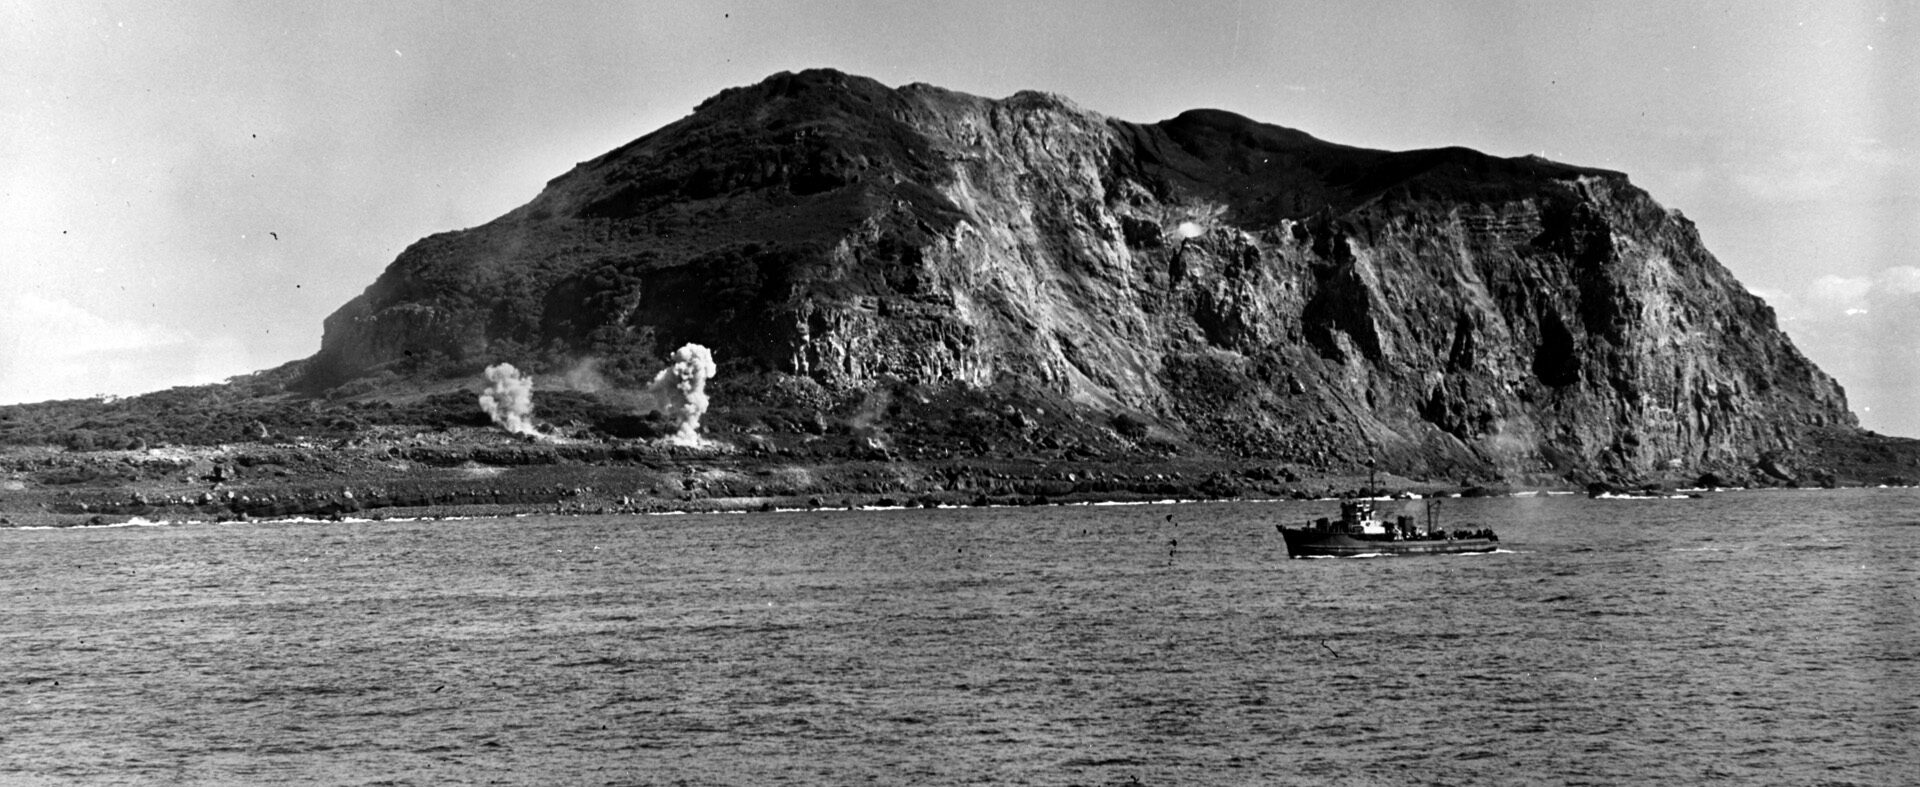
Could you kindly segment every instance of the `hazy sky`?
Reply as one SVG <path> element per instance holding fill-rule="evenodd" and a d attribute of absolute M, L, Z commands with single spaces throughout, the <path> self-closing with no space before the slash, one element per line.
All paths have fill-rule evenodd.
<path fill-rule="evenodd" d="M 1616 169 L 1698 223 L 1710 249 L 1749 287 L 1773 304 L 1797 345 L 1842 382 L 1867 428 L 1920 437 L 1920 100 L 1920 3 L 1402 2 L 531 3 L 508 8 L 459 3 L 0 2 L 0 403 L 151 391 L 264 369 L 317 351 L 323 317 L 363 290 L 408 243 L 431 233 L 475 226 L 531 199 L 552 176 L 686 114 L 707 95 L 781 71 L 826 65 L 896 85 L 918 81 L 996 98 L 1027 88 L 1060 92 L 1092 111 L 1148 123 L 1197 107 L 1217 107 L 1347 144 L 1394 149 L 1455 145 Z"/>

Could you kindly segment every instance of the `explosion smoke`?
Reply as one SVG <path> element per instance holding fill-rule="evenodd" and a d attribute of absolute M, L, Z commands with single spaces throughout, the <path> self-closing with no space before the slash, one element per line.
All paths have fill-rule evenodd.
<path fill-rule="evenodd" d="M 479 403 L 495 423 L 511 433 L 538 436 L 531 419 L 533 381 L 531 377 L 524 377 L 512 364 L 502 363 L 485 368 L 485 375 L 491 384 L 480 394 Z"/>
<path fill-rule="evenodd" d="M 599 393 L 611 387 L 599 370 L 601 359 L 594 357 L 587 357 L 575 361 L 561 373 L 561 380 L 566 389 L 590 393 Z"/>
<path fill-rule="evenodd" d="M 678 430 L 667 440 L 684 445 L 699 445 L 702 441 L 698 433 L 701 418 L 709 407 L 709 399 L 705 392 L 706 383 L 715 373 L 716 367 L 709 349 L 699 344 L 689 343 L 678 350 L 669 358 L 670 364 L 655 377 L 646 390 L 647 394 L 664 414 L 678 422 Z"/>

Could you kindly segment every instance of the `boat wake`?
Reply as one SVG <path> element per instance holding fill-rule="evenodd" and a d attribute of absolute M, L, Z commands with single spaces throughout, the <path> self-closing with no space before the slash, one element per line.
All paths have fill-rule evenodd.
<path fill-rule="evenodd" d="M 1590 499 L 1603 500 L 1668 500 L 1691 499 L 1702 497 L 1698 494 L 1638 494 L 1602 493 L 1596 495 L 1592 495 Z"/>
<path fill-rule="evenodd" d="M 1298 559 L 1317 560 L 1350 560 L 1383 558 L 1396 556 L 1389 553 L 1377 552 L 1370 553 L 1347 555 L 1303 555 Z M 1492 550 L 1472 552 L 1448 553 L 1434 553 L 1434 556 L 1443 557 L 1447 556 L 1470 557 L 1500 554 L 1521 554 L 1517 551 L 1503 548 L 1497 548 Z"/>

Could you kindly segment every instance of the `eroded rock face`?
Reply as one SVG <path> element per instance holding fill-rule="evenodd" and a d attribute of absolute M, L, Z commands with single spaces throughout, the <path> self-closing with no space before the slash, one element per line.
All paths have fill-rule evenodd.
<path fill-rule="evenodd" d="M 1853 426 L 1841 388 L 1794 349 L 1765 304 L 1742 288 L 1703 247 L 1693 227 L 1616 173 L 1453 148 L 1399 153 L 1348 148 L 1220 111 L 1198 110 L 1149 126 L 1105 118 L 1055 96 L 1027 92 L 997 101 L 915 84 L 897 89 L 832 71 L 807 71 L 720 93 L 686 118 L 555 178 L 534 201 L 482 227 L 428 237 L 406 250 L 374 285 L 331 317 L 307 382 L 317 388 L 431 357 L 457 364 L 590 357 L 653 362 L 686 341 L 708 345 L 722 362 L 854 389 L 888 378 L 979 387 L 1015 380 L 1057 391 L 1101 416 L 1142 411 L 1221 450 L 1347 468 L 1374 456 L 1398 472 L 1627 475 L 1749 466 L 1762 452 L 1790 450 L 1801 426 Z"/>

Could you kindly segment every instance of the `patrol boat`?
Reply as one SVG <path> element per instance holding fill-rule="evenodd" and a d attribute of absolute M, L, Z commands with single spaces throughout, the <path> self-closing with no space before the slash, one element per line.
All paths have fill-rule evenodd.
<path fill-rule="evenodd" d="M 1433 524 L 1434 506 L 1428 505 L 1426 528 L 1417 527 L 1413 516 L 1401 515 L 1390 523 L 1380 519 L 1370 500 L 1346 499 L 1341 501 L 1341 516 L 1336 522 L 1321 517 L 1300 528 L 1276 527 L 1283 536 L 1290 558 L 1384 556 L 1491 552 L 1498 548 L 1498 536 L 1488 528 L 1448 531 Z"/>

